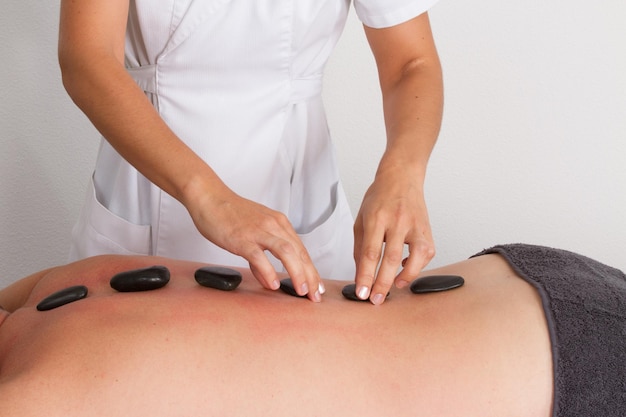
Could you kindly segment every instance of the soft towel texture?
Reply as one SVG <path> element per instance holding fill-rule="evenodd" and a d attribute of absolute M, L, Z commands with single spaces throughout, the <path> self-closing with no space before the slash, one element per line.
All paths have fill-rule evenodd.
<path fill-rule="evenodd" d="M 517 273 L 538 290 L 541 296 L 548 324 L 552 346 L 554 367 L 554 400 L 553 417 L 585 417 L 589 416 L 626 417 L 626 275 L 621 271 L 580 255 L 568 251 L 524 244 L 496 245 L 474 256 L 495 253 L 502 255 Z"/>

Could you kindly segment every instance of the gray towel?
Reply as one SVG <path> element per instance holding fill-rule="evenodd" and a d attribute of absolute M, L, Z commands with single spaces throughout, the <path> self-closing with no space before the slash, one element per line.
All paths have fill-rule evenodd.
<path fill-rule="evenodd" d="M 522 244 L 496 246 L 473 256 L 495 253 L 502 255 L 517 273 L 538 290 L 542 299 L 551 338 L 554 369 L 554 406 L 553 417 L 626 417 L 626 276 L 623 272 L 583 256 L 563 250 Z"/>

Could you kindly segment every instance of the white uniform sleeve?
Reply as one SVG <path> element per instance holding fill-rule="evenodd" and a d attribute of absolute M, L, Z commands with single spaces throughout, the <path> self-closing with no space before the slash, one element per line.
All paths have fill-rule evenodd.
<path fill-rule="evenodd" d="M 439 0 L 354 0 L 354 5 L 357 15 L 362 22 L 366 25 L 373 28 L 381 28 L 393 26 L 407 21 L 425 12 Z"/>

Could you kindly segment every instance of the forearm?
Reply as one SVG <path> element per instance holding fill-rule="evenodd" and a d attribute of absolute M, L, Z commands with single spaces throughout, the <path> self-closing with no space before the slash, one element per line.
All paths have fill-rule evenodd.
<path fill-rule="evenodd" d="M 437 138 L 441 122 L 443 102 L 443 92 L 441 67 L 433 38 L 427 12 L 422 15 L 396 26 L 380 29 L 365 28 L 365 32 L 376 61 L 382 95 L 387 139 L 387 147 L 379 167 L 379 173 L 402 170 L 407 175 L 423 181 L 428 160 Z"/>
<path fill-rule="evenodd" d="M 423 183 L 426 172 L 427 163 L 438 136 L 441 124 L 443 104 L 443 87 L 440 64 L 436 55 L 427 60 L 422 59 L 410 62 L 403 70 L 401 77 L 381 85 L 383 92 L 383 102 L 387 139 L 387 146 L 379 167 L 379 172 L 384 172 L 389 169 L 399 168 Z"/>
<path fill-rule="evenodd" d="M 427 164 L 438 135 L 441 122 L 443 101 L 441 69 L 430 27 L 427 12 L 415 18 L 392 27 L 377 29 L 365 27 L 365 32 L 376 60 L 383 100 L 383 107 L 386 127 L 387 145 L 377 171 L 375 180 L 367 190 L 355 222 L 355 259 L 357 263 L 356 285 L 361 298 L 368 298 L 375 304 L 382 303 L 393 282 L 404 287 L 434 255 L 434 247 L 424 197 L 424 182 Z M 397 273 L 401 263 L 405 244 L 409 249 L 409 256 L 401 273 Z"/>

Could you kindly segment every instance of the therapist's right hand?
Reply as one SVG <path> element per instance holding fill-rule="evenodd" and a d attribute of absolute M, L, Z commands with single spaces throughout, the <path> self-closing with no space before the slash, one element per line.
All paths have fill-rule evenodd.
<path fill-rule="evenodd" d="M 293 283 L 294 287 L 299 295 L 307 295 L 310 300 L 317 302 L 321 301 L 321 294 L 324 290 L 320 277 L 306 249 L 285 215 L 255 202 L 242 198 L 227 188 L 218 193 L 203 193 L 192 202 L 187 204 L 187 208 L 197 228 L 204 237 L 222 248 L 247 260 L 255 277 L 265 288 L 276 290 L 280 285 L 277 273 L 264 252 L 268 251 L 281 261 Z"/>

